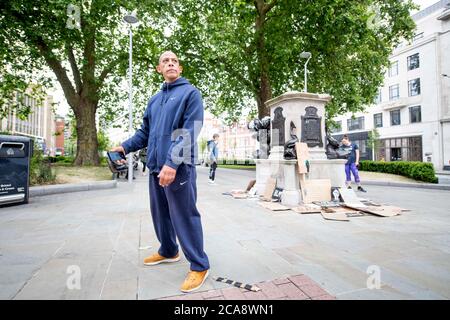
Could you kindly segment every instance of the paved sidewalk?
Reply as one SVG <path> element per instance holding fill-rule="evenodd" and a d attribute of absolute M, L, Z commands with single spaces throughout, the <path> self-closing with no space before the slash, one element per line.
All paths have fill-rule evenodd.
<path fill-rule="evenodd" d="M 211 276 L 200 290 L 205 291 L 229 288 L 227 284 L 215 282 L 212 277 L 225 277 L 240 282 L 253 284 L 303 274 L 337 299 L 450 299 L 450 195 L 448 191 L 390 187 L 367 186 L 368 194 L 360 194 L 369 199 L 388 203 L 414 210 L 392 218 L 363 217 L 352 218 L 350 222 L 326 221 L 319 215 L 300 215 L 291 211 L 275 213 L 262 208 L 253 200 L 235 200 L 221 193 L 235 189 L 244 189 L 255 173 L 250 171 L 217 169 L 217 185 L 208 185 L 208 168 L 198 168 L 198 205 L 204 226 L 205 248 L 211 263 Z M 141 260 L 158 249 L 149 211 L 147 177 L 139 176 L 132 185 L 122 181 L 113 189 L 32 197 L 28 205 L 0 208 L 0 299 L 154 299 L 179 295 L 179 288 L 189 269 L 189 264 L 183 256 L 180 262 L 168 265 L 144 266 Z M 367 283 L 374 271 L 380 278 L 380 289 L 368 289 Z M 72 285 L 79 274 L 80 288 Z"/>

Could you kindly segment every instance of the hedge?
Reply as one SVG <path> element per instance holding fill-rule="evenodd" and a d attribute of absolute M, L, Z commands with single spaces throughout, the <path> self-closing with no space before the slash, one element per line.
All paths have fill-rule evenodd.
<path fill-rule="evenodd" d="M 50 163 L 73 163 L 74 159 L 74 157 L 66 156 L 48 156 L 47 158 Z"/>
<path fill-rule="evenodd" d="M 218 164 L 221 165 L 221 164 L 226 165 L 234 165 L 249 166 L 253 166 L 255 165 L 255 161 L 252 159 L 240 159 L 242 160 L 234 159 L 218 159 Z"/>
<path fill-rule="evenodd" d="M 364 160 L 359 163 L 359 170 L 364 171 L 378 172 L 394 174 L 400 175 L 421 181 L 433 183 L 437 183 L 438 182 L 433 165 L 430 163 L 419 162 L 397 161 L 390 162 L 382 161 L 374 161 Z"/>

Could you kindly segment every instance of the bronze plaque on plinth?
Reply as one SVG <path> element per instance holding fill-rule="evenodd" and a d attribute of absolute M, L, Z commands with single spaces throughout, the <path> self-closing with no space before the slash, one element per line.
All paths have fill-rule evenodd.
<path fill-rule="evenodd" d="M 317 108 L 312 106 L 305 107 L 305 115 L 301 117 L 301 122 L 302 126 L 301 131 L 301 142 L 307 143 L 308 147 L 314 147 L 316 146 L 323 147 L 322 135 L 321 128 L 321 123 L 322 117 L 319 117 L 317 113 Z"/>

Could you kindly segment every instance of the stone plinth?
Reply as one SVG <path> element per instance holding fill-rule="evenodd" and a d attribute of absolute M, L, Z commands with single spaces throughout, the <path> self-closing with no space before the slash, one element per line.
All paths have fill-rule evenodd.
<path fill-rule="evenodd" d="M 325 105 L 331 100 L 331 96 L 327 94 L 318 94 L 293 91 L 283 94 L 266 102 L 266 106 L 270 109 L 271 120 L 275 118 L 275 109 L 282 108 L 282 116 L 285 118 L 284 131 L 285 142 L 290 139 L 290 123 L 293 122 L 297 129 L 297 136 L 301 142 L 302 138 L 306 138 L 305 130 L 307 125 L 303 129 L 302 120 L 302 115 L 304 118 L 307 114 L 306 108 L 313 107 L 320 122 L 320 131 L 317 127 L 317 133 L 313 135 L 322 142 L 321 146 L 310 146 L 309 150 L 311 159 L 326 159 L 325 150 L 326 141 L 325 122 Z M 279 135 L 273 126 L 273 122 L 271 122 L 271 143 L 277 140 Z M 271 153 L 274 148 L 277 146 L 272 146 Z"/>
<path fill-rule="evenodd" d="M 271 177 L 277 179 L 277 187 L 283 188 L 281 202 L 283 205 L 294 206 L 298 205 L 301 200 L 301 195 L 299 185 L 299 179 L 297 173 L 297 160 L 282 160 L 260 159 L 255 159 L 256 167 L 256 182 L 255 186 L 259 195 L 264 195 L 267 179 Z"/>
<path fill-rule="evenodd" d="M 293 134 L 297 136 L 300 142 L 308 143 L 309 153 L 310 172 L 306 175 L 306 179 L 330 179 L 332 187 L 341 187 L 345 185 L 345 174 L 344 165 L 347 160 L 327 160 L 325 150 L 326 143 L 325 120 L 325 106 L 332 98 L 327 94 L 316 94 L 293 91 L 284 94 L 266 102 L 266 106 L 270 109 L 271 123 L 271 145 L 269 159 L 256 159 L 256 187 L 258 194 L 264 195 L 267 180 L 271 177 L 277 179 L 277 187 L 283 188 L 281 203 L 288 206 L 297 206 L 302 200 L 299 179 L 297 160 L 284 160 L 284 144 L 291 139 L 291 121 L 295 127 Z"/>

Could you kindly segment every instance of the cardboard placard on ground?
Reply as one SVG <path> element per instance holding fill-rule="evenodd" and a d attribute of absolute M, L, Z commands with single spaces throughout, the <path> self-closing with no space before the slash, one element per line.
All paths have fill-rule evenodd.
<path fill-rule="evenodd" d="M 353 190 L 354 189 L 340 188 L 339 189 L 340 195 L 345 205 L 352 207 L 365 207 L 365 206 L 358 198 L 356 194 Z"/>
<path fill-rule="evenodd" d="M 272 211 L 283 211 L 290 210 L 290 208 L 282 205 L 280 203 L 274 202 L 268 202 L 260 201 L 262 202 L 258 202 L 261 206 Z"/>
<path fill-rule="evenodd" d="M 232 197 L 235 199 L 244 199 L 248 198 L 248 195 L 244 193 L 232 193 Z"/>
<path fill-rule="evenodd" d="M 246 190 L 248 192 L 253 188 L 256 182 L 256 180 L 251 180 L 248 184 Z"/>
<path fill-rule="evenodd" d="M 304 203 L 311 203 L 315 201 L 331 201 L 331 179 L 307 179 L 309 180 L 300 179 L 302 199 Z"/>
<path fill-rule="evenodd" d="M 394 216 L 402 214 L 401 213 L 401 208 L 398 208 L 390 206 L 370 206 L 358 207 L 348 206 L 354 209 L 358 210 L 375 215 L 385 217 L 390 217 Z"/>
<path fill-rule="evenodd" d="M 276 186 L 276 180 L 277 179 L 269 177 L 271 178 L 268 178 L 266 183 L 265 190 L 263 197 L 263 199 L 267 201 L 271 201 L 273 192 Z"/>
<path fill-rule="evenodd" d="M 308 147 L 306 143 L 299 142 L 295 144 L 296 151 L 298 164 L 298 172 L 301 174 L 308 173 L 307 167 L 306 165 L 306 161 L 309 160 L 309 151 Z"/>
<path fill-rule="evenodd" d="M 303 204 L 305 205 L 298 206 L 291 209 L 292 210 L 295 212 L 302 214 L 308 214 L 317 213 L 321 213 L 321 207 L 313 204 Z"/>
<path fill-rule="evenodd" d="M 322 211 L 321 214 L 322 215 L 324 219 L 328 220 L 345 221 L 349 221 L 351 220 L 347 217 L 345 213 L 339 212 L 328 212 Z"/>

